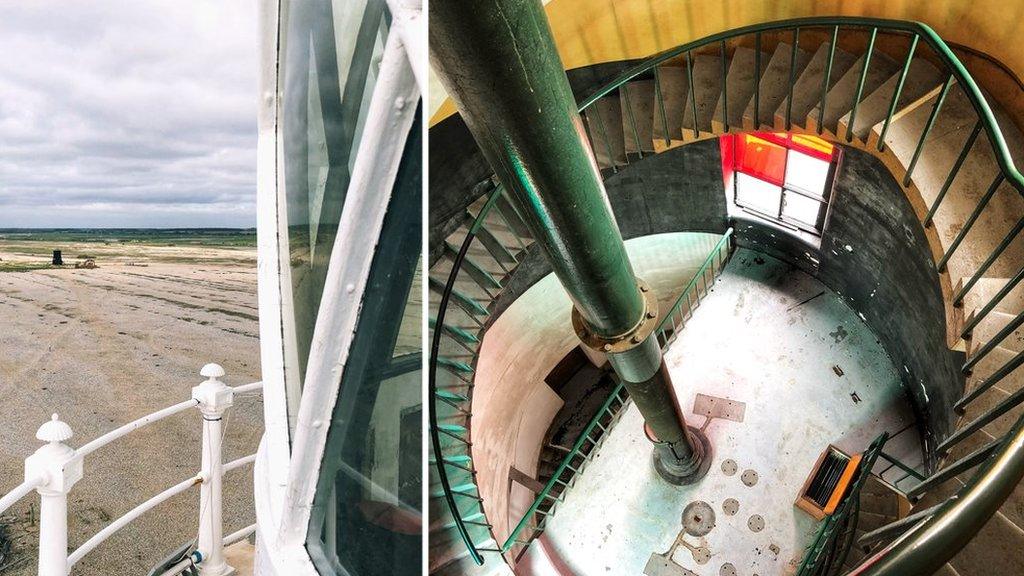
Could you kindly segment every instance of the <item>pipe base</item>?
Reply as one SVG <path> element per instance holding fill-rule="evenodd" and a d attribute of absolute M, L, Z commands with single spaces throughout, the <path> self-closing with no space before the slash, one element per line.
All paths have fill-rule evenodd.
<path fill-rule="evenodd" d="M 657 444 L 653 453 L 653 464 L 660 477 L 674 485 L 681 486 L 694 484 L 701 480 L 709 471 L 712 460 L 712 447 L 710 441 L 702 431 L 692 426 L 687 426 L 694 452 L 693 456 L 688 459 L 678 459 L 669 444 Z"/>

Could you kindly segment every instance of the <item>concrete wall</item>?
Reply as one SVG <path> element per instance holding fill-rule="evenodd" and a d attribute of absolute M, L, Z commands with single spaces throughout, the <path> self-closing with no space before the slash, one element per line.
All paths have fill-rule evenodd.
<path fill-rule="evenodd" d="M 963 389 L 963 377 L 959 369 L 964 356 L 947 348 L 944 305 L 935 266 L 917 218 L 901 187 L 883 165 L 869 153 L 845 147 L 824 236 L 818 249 L 758 220 L 738 220 L 735 226 L 738 244 L 764 252 L 790 262 L 816 277 L 844 298 L 874 332 L 897 367 L 905 389 L 909 393 L 919 421 L 926 423 L 925 451 L 932 459 L 931 450 L 951 432 L 954 423 L 951 408 Z"/>
<path fill-rule="evenodd" d="M 579 344 L 570 322 L 571 302 L 555 277 L 549 273 L 534 283 L 493 322 L 486 333 L 480 349 L 473 400 L 473 459 L 478 471 L 477 482 L 496 536 L 504 541 L 534 499 L 533 493 L 509 480 L 509 469 L 513 466 L 529 475 L 535 475 L 543 438 L 563 402 L 543 380 L 560 360 Z M 659 296 L 659 303 L 664 310 L 671 305 L 719 238 L 716 234 L 664 234 L 639 238 L 627 242 L 627 250 L 637 274 L 649 282 Z"/>

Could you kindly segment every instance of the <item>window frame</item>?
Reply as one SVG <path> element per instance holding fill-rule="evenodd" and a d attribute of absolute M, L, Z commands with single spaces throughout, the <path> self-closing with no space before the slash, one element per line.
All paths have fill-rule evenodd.
<path fill-rule="evenodd" d="M 832 156 L 829 162 L 821 196 L 797 188 L 787 186 L 785 175 L 791 152 L 814 157 L 792 146 L 779 143 L 776 139 L 765 139 L 763 133 L 749 133 L 786 150 L 782 184 L 778 184 L 742 170 L 734 154 L 733 163 L 732 194 L 731 199 L 733 204 L 742 211 L 776 225 L 810 234 L 820 239 L 823 235 L 831 208 L 835 185 L 835 178 L 842 160 L 842 148 L 833 144 Z M 740 201 L 740 174 L 746 177 L 780 188 L 778 214 L 772 214 Z M 820 203 L 824 207 L 818 211 L 817 222 L 813 225 L 785 215 L 786 196 L 791 193 Z M 737 134 L 735 138 L 742 138 L 746 134 Z M 736 146 L 743 145 L 736 141 Z"/>

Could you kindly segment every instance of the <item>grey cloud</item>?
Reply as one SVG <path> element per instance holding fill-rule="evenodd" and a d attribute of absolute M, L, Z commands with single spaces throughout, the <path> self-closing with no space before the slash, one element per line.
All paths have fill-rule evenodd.
<path fill-rule="evenodd" d="M 0 4 L 0 122 L 0 226 L 254 226 L 258 44 L 255 0 L 196 1 L 192 2 L 150 0 L 72 2 L 51 0 Z"/>

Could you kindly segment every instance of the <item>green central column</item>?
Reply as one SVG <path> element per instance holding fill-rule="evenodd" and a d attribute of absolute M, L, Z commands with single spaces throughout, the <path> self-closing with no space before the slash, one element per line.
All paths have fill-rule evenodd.
<path fill-rule="evenodd" d="M 658 305 L 653 292 L 635 276 L 609 202 L 540 0 L 432 0 L 429 4 L 429 38 L 431 62 L 493 169 L 512 197 L 574 305 L 573 325 L 585 345 L 604 352 L 646 420 L 648 436 L 657 443 L 654 460 L 660 475 L 675 484 L 691 483 L 704 475 L 710 462 L 710 447 L 701 432 L 687 427 L 653 331 L 657 324 Z"/>

